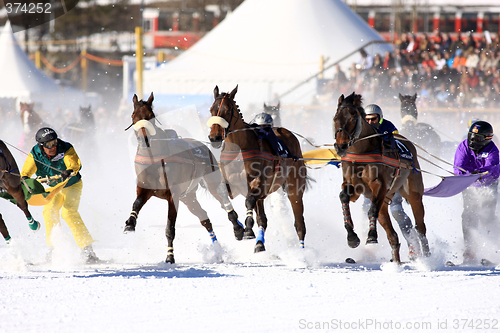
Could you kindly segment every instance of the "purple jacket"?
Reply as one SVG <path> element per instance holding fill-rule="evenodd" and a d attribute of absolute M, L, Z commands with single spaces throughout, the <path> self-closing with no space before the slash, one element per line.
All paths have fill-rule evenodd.
<path fill-rule="evenodd" d="M 469 174 L 473 172 L 483 172 L 488 171 L 489 173 L 471 185 L 478 187 L 491 185 L 500 176 L 499 151 L 495 144 L 491 142 L 477 155 L 468 147 L 467 140 L 460 143 L 456 151 L 454 161 L 454 173 L 460 175 Z M 465 172 L 457 168 L 458 167 L 467 170 Z"/>

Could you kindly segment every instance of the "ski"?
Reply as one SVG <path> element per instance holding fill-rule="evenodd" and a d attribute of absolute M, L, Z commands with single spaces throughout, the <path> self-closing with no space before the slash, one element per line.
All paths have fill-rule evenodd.
<path fill-rule="evenodd" d="M 445 264 L 445 266 L 451 267 L 458 266 L 474 266 L 474 264 L 460 263 L 455 263 L 451 261 L 447 261 Z M 479 261 L 480 265 L 488 267 L 489 266 L 494 266 L 498 265 L 496 264 L 491 261 L 487 259 L 484 258 Z"/>

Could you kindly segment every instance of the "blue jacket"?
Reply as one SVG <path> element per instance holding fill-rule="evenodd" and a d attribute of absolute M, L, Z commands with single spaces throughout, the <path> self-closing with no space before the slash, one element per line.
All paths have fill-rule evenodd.
<path fill-rule="evenodd" d="M 470 174 L 475 171 L 479 173 L 488 171 L 489 173 L 485 175 L 479 180 L 472 184 L 472 185 L 477 187 L 490 185 L 498 179 L 500 175 L 500 170 L 499 151 L 495 144 L 491 142 L 480 152 L 477 154 L 469 148 L 467 140 L 463 140 L 459 145 L 456 151 L 454 161 L 454 172 L 459 175 Z M 456 167 L 466 170 L 463 171 Z"/>

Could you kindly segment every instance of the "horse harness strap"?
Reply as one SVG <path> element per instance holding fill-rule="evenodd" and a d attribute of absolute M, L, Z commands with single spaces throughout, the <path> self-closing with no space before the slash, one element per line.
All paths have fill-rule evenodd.
<path fill-rule="evenodd" d="M 273 154 L 266 152 L 262 150 L 262 143 L 260 139 L 259 142 L 260 149 L 255 149 L 239 151 L 222 151 L 220 158 L 220 162 L 242 161 L 256 159 L 260 159 L 274 162 L 273 175 L 273 180 L 270 187 L 268 194 L 270 194 L 273 187 L 275 183 L 283 157 L 277 156 Z M 223 163 L 221 163 L 221 168 L 223 168 Z"/>
<path fill-rule="evenodd" d="M 345 157 L 341 157 L 341 162 L 354 163 L 352 164 L 361 163 L 369 163 L 380 164 L 399 169 L 402 168 L 409 169 L 413 170 L 413 166 L 404 163 L 399 159 L 392 158 L 381 154 L 377 152 L 371 153 L 361 153 L 363 154 L 347 153 Z"/>

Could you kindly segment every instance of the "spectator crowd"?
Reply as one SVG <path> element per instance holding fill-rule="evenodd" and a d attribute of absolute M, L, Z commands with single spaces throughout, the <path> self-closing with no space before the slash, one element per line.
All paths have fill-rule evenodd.
<path fill-rule="evenodd" d="M 334 102 L 340 94 L 361 93 L 366 101 L 383 105 L 393 102 L 398 94 L 418 94 L 421 106 L 433 108 L 500 108 L 500 41 L 498 36 L 483 35 L 478 39 L 469 34 L 453 39 L 446 33 L 436 33 L 431 35 L 422 35 L 418 40 L 414 34 L 402 34 L 400 39 L 394 44 L 394 52 L 387 52 L 383 55 L 379 54 L 370 55 L 362 48 L 359 60 L 352 64 L 348 74 L 337 65 L 333 80 L 321 90 L 333 93 Z"/>

